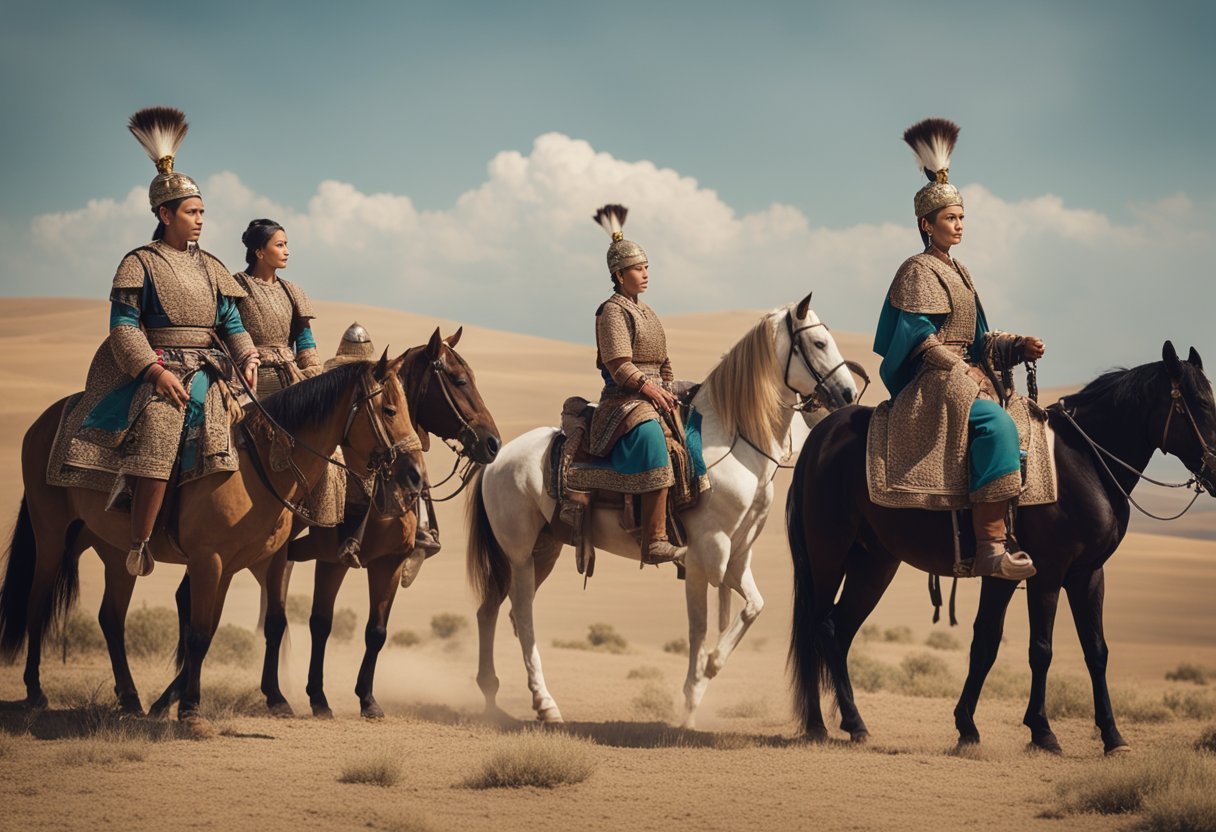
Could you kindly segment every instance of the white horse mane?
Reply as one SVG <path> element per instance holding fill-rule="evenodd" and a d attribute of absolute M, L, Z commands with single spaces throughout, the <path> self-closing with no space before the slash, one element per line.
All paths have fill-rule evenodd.
<path fill-rule="evenodd" d="M 786 308 L 781 308 L 767 314 L 727 352 L 706 377 L 704 384 L 709 390 L 710 401 L 728 435 L 741 434 L 760 448 L 769 448 L 781 440 L 784 429 L 778 376 L 780 372 L 776 351 L 774 318 Z"/>

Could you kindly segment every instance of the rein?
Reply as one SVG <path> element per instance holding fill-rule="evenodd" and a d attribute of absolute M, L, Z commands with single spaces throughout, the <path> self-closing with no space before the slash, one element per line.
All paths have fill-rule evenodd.
<path fill-rule="evenodd" d="M 1049 409 L 1059 412 L 1087 443 L 1104 470 L 1130 504 L 1143 514 L 1156 520 L 1167 521 L 1178 519 L 1187 513 L 1197 500 L 1202 491 L 1199 475 L 1192 472 L 1192 477 L 1184 483 L 1162 482 L 1149 477 L 1095 442 L 1079 425 L 1073 415 L 1060 403 L 1052 404 Z M 1195 493 L 1185 508 L 1175 515 L 1166 517 L 1156 515 L 1142 507 L 1120 483 L 1108 464 L 1107 458 L 1140 479 L 1163 488 L 1194 488 Z M 1159 447 L 1163 450 L 1168 435 L 1173 412 L 1180 412 L 1185 414 L 1204 452 L 1202 471 L 1212 466 L 1215 455 L 1202 436 L 1177 381 L 1171 380 L 1171 405 L 1166 420 L 1161 442 Z"/>
<path fill-rule="evenodd" d="M 474 474 L 482 467 L 468 456 L 462 444 L 459 448 L 449 440 L 444 439 L 444 444 L 452 450 L 456 457 L 452 470 L 444 479 L 434 485 L 428 484 L 424 487 L 422 497 L 429 504 L 436 502 L 446 502 L 453 499 L 466 489 Z M 428 362 L 418 387 L 416 396 L 408 396 L 413 401 L 421 402 L 429 388 L 430 379 L 434 377 L 452 416 L 456 419 L 460 426 L 459 436 L 474 435 L 474 429 L 460 408 L 450 390 L 451 381 L 448 369 L 443 362 L 441 349 L 440 356 Z M 451 494 L 440 498 L 431 498 L 430 493 L 431 489 L 445 484 L 454 477 L 458 477 L 461 483 Z M 432 511 L 432 522 L 436 522 Z"/>

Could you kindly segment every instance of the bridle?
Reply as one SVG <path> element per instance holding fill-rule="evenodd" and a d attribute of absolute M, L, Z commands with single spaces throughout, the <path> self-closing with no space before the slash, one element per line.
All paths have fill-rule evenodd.
<path fill-rule="evenodd" d="M 796 404 L 791 408 L 798 411 L 826 409 L 828 405 L 823 401 L 821 392 L 827 380 L 842 369 L 856 373 L 864 380 L 864 386 L 857 398 L 858 403 L 870 384 L 870 379 L 864 369 L 857 363 L 844 359 L 825 373 L 820 373 L 813 365 L 801 345 L 800 335 L 804 332 L 820 327 L 830 331 L 826 324 L 820 321 L 796 327 L 792 310 L 787 310 L 784 322 L 791 345 L 787 358 L 783 378 L 783 384 L 796 395 Z M 790 383 L 790 372 L 796 354 L 803 367 L 816 383 L 814 390 L 809 394 L 804 394 Z"/>
<path fill-rule="evenodd" d="M 466 449 L 477 439 L 475 429 L 465 416 L 452 391 L 453 384 L 451 372 L 444 363 L 442 345 L 439 355 L 425 364 L 416 394 L 408 398 L 421 404 L 433 378 L 441 393 L 451 415 L 459 425 L 457 444 L 445 439 L 441 440 L 456 455 L 452 470 L 442 481 L 425 485 L 422 497 L 429 504 L 436 502 L 445 502 L 454 498 L 465 489 L 481 465 L 473 460 Z M 441 498 L 431 498 L 430 489 L 447 484 L 454 476 L 460 480 L 460 486 L 451 494 Z"/>
<path fill-rule="evenodd" d="M 1164 451 L 1169 435 L 1172 420 L 1175 413 L 1184 414 L 1202 453 L 1199 471 L 1191 470 L 1193 483 L 1201 484 L 1206 480 L 1210 482 L 1216 479 L 1216 450 L 1211 447 L 1204 438 L 1182 391 L 1180 380 L 1171 379 L 1170 404 L 1162 434 L 1162 440 L 1159 447 Z"/>

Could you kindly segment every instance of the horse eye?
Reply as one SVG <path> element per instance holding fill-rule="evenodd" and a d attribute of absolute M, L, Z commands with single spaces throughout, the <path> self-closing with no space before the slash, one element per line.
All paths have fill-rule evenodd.
<path fill-rule="evenodd" d="M 397 413 L 397 408 L 390 406 L 384 406 L 383 411 L 384 415 L 390 419 L 395 417 Z"/>
<path fill-rule="evenodd" d="M 467 386 L 469 381 L 465 378 L 457 377 L 453 379 L 455 386 L 460 387 Z"/>
<path fill-rule="evenodd" d="M 826 349 L 827 345 L 826 341 L 814 341 L 816 348 L 821 349 Z"/>

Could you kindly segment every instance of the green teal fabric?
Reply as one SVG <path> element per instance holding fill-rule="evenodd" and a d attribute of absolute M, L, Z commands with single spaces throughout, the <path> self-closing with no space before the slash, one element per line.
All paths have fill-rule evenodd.
<path fill-rule="evenodd" d="M 233 335 L 246 332 L 239 314 L 239 310 L 235 299 L 222 295 L 218 295 L 217 309 L 216 328 L 220 336 L 225 338 Z M 234 360 L 240 356 L 233 356 Z"/>
<path fill-rule="evenodd" d="M 111 330 L 119 326 L 127 326 L 138 327 L 140 323 L 139 310 L 134 307 L 116 300 L 112 300 L 111 304 L 110 325 Z"/>
<path fill-rule="evenodd" d="M 997 403 L 987 399 L 977 399 L 972 405 L 968 415 L 970 488 L 973 492 L 998 478 L 1020 470 L 1020 444 L 1016 426 L 1007 412 Z"/>
<path fill-rule="evenodd" d="M 293 346 L 297 354 L 308 349 L 316 349 L 316 343 L 310 327 L 306 325 L 296 338 Z"/>
<path fill-rule="evenodd" d="M 652 419 L 636 426 L 621 437 L 613 447 L 610 457 L 611 467 L 620 474 L 638 474 L 669 466 L 669 460 L 665 437 L 662 428 L 658 422 Z"/>
<path fill-rule="evenodd" d="M 938 331 L 945 319 L 945 314 L 931 315 L 908 312 L 894 307 L 888 298 L 884 302 L 875 335 L 873 351 L 883 357 L 879 374 L 893 399 L 915 376 L 919 368 L 919 359 L 909 360 L 910 356 L 928 336 Z M 989 329 L 983 310 L 977 299 L 976 329 L 970 351 L 970 358 L 976 363 L 982 363 L 984 342 Z"/>
<path fill-rule="evenodd" d="M 208 372 L 200 369 L 194 373 L 190 380 L 189 391 L 189 398 L 187 403 L 183 428 L 185 438 L 181 454 L 181 471 L 190 471 L 196 467 L 199 435 L 205 420 L 204 401 L 211 382 Z"/>
<path fill-rule="evenodd" d="M 138 376 L 115 389 L 100 401 L 86 417 L 82 426 L 86 428 L 94 428 L 113 433 L 124 431 L 129 425 L 129 410 L 131 401 L 146 372 L 146 368 Z"/>
<path fill-rule="evenodd" d="M 686 446 L 688 451 L 694 476 L 700 477 L 707 473 L 707 469 L 704 461 L 701 428 L 702 418 L 700 412 L 692 408 L 685 423 Z"/>

